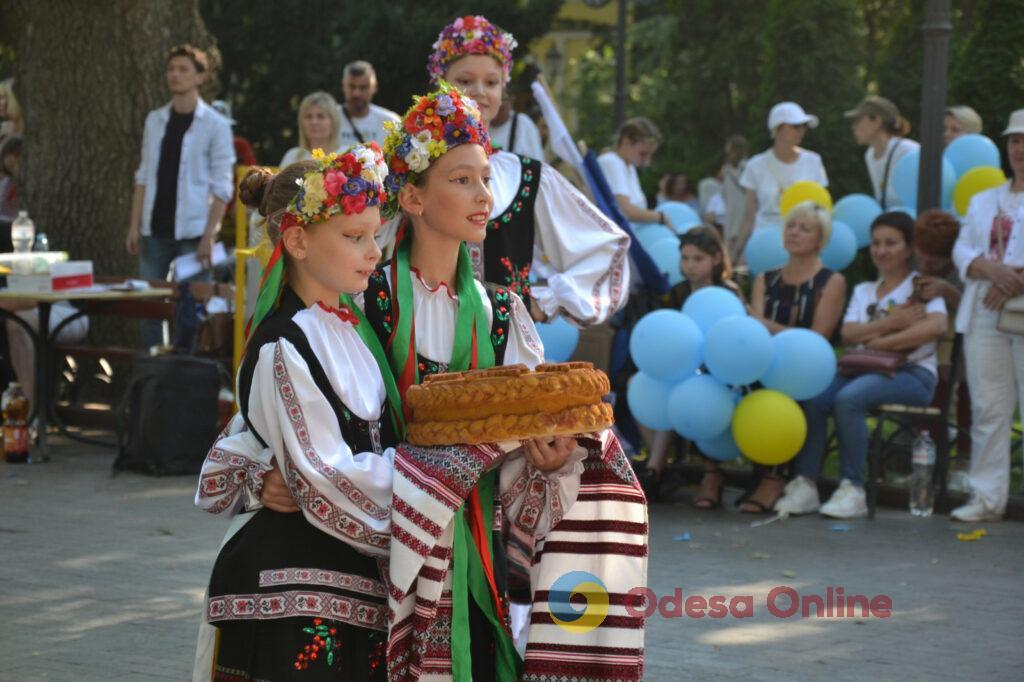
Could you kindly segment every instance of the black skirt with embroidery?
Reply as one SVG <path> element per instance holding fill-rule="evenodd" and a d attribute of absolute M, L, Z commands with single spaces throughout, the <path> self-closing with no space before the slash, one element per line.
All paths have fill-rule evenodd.
<path fill-rule="evenodd" d="M 284 680 L 386 680 L 386 593 L 376 561 L 312 526 L 300 513 L 279 513 L 264 509 L 258 513 L 225 544 L 218 556 L 209 585 L 207 618 L 218 630 L 212 679 L 217 681 Z"/>

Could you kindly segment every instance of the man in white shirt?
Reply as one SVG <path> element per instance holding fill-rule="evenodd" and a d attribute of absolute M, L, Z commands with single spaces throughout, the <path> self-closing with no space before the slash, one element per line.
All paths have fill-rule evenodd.
<path fill-rule="evenodd" d="M 378 90 L 378 80 L 373 66 L 368 61 L 358 60 L 345 65 L 341 84 L 344 102 L 339 107 L 341 115 L 340 142 L 342 148 L 361 143 L 375 141 L 382 146 L 385 138 L 384 123 L 390 120 L 400 123 L 400 117 L 394 112 L 371 103 Z"/>
<path fill-rule="evenodd" d="M 166 60 L 166 81 L 173 98 L 170 103 L 149 113 L 145 122 L 140 163 L 136 172 L 130 222 L 125 244 L 128 253 L 139 256 L 139 270 L 141 278 L 163 280 L 168 274 L 171 262 L 180 255 L 194 253 L 205 267 L 209 267 L 219 225 L 234 191 L 233 167 L 236 160 L 230 123 L 199 98 L 199 88 L 206 78 L 209 65 L 205 53 L 186 43 L 171 49 Z M 160 343 L 160 324 L 143 326 L 144 341 L 148 346 Z"/>

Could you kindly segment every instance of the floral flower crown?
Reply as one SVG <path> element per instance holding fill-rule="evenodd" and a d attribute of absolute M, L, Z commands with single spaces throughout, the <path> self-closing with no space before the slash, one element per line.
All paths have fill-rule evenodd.
<path fill-rule="evenodd" d="M 490 137 L 475 103 L 446 82 L 441 81 L 439 89 L 427 95 L 414 97 L 414 104 L 406 113 L 400 123 L 386 121 L 384 125 L 388 133 L 384 143 L 384 155 L 390 172 L 385 181 L 387 196 L 384 213 L 388 218 L 398 212 L 398 193 L 404 185 L 415 180 L 428 169 L 431 163 L 451 149 L 462 144 L 480 144 L 489 156 L 492 152 Z"/>
<path fill-rule="evenodd" d="M 432 83 L 438 83 L 444 76 L 451 63 L 464 56 L 473 54 L 491 56 L 500 64 L 504 72 L 506 84 L 509 80 L 513 63 L 512 52 L 518 45 L 513 36 L 481 16 L 468 15 L 458 18 L 442 30 L 433 46 L 434 52 L 429 56 L 427 69 Z"/>
<path fill-rule="evenodd" d="M 388 171 L 381 149 L 374 141 L 364 145 L 355 145 L 340 153 L 325 154 L 321 149 L 313 149 L 312 156 L 319 166 L 295 181 L 299 186 L 298 192 L 288 205 L 281 223 L 281 231 L 292 225 L 305 225 L 325 220 L 339 213 L 350 215 L 360 214 L 369 206 L 384 206 L 388 199 L 384 184 Z"/>
<path fill-rule="evenodd" d="M 366 145 L 355 145 L 340 153 L 325 154 L 321 149 L 315 149 L 312 154 L 317 167 L 305 173 L 296 183 L 299 187 L 297 194 L 289 203 L 281 217 L 279 230 L 282 234 L 289 228 L 320 222 L 342 213 L 348 215 L 360 214 L 369 206 L 383 206 L 389 200 L 383 186 L 388 171 L 380 148 L 374 141 Z M 245 328 L 245 339 L 247 344 L 253 332 L 276 306 L 284 284 L 285 265 L 283 239 L 278 239 L 263 272 L 258 291 L 253 314 Z"/>

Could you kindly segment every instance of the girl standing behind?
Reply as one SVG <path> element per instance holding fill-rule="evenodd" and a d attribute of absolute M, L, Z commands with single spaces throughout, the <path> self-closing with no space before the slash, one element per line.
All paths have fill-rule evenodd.
<path fill-rule="evenodd" d="M 743 301 L 742 292 L 732 279 L 731 263 L 717 230 L 707 226 L 701 226 L 690 230 L 681 236 L 680 259 L 680 269 L 686 279 L 672 288 L 668 295 L 668 306 L 679 311 L 691 293 L 708 286 L 720 286 L 728 289 Z M 645 467 L 638 475 L 648 500 L 656 501 L 659 496 L 659 485 L 664 468 L 668 449 L 673 440 L 674 432 L 653 430 L 640 426 L 641 431 L 647 443 L 650 454 Z M 721 473 L 715 460 L 705 459 L 705 473 L 695 504 L 699 508 L 712 508 L 718 505 L 721 491 Z"/>

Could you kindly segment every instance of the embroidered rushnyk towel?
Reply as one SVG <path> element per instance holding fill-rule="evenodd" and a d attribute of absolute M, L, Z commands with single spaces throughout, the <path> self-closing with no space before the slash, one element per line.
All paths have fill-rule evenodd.
<path fill-rule="evenodd" d="M 647 517 L 645 500 L 617 439 L 608 431 L 580 440 L 586 454 L 574 502 L 556 494 L 559 485 L 576 490 L 572 481 L 540 486 L 539 506 L 526 503 L 504 511 L 516 553 L 532 545 L 531 581 L 535 595 L 522 680 L 537 681 L 641 681 L 643 672 L 643 617 L 627 607 L 641 605 L 628 591 L 646 585 L 647 547 Z M 452 680 L 451 649 L 452 600 L 450 571 L 455 515 L 479 478 L 503 455 L 498 448 L 483 446 L 422 449 L 400 445 L 395 458 L 391 553 L 382 573 L 388 583 L 390 631 L 387 656 L 391 682 Z M 565 590 L 565 575 L 572 579 L 582 571 L 596 579 L 578 587 L 583 592 L 606 592 L 607 611 L 601 619 L 603 597 L 594 594 L 594 609 L 576 622 L 571 614 L 553 615 L 550 602 Z M 539 523 L 537 537 L 527 541 L 521 531 L 533 522 L 533 517 L 549 519 L 554 526 L 546 529 Z M 532 487 L 528 481 L 502 480 L 501 493 Z"/>

